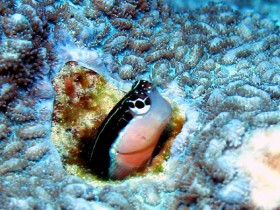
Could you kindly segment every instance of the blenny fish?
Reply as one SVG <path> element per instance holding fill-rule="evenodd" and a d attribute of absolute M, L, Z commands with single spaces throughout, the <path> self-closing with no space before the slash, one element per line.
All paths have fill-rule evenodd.
<path fill-rule="evenodd" d="M 83 150 L 89 167 L 92 169 L 95 174 L 102 178 L 117 179 L 122 179 L 146 164 L 151 157 L 154 150 L 163 131 L 171 118 L 172 109 L 170 105 L 148 81 L 140 80 L 134 83 L 131 90 L 122 98 L 110 112 L 99 128 L 97 134 L 89 140 Z"/>

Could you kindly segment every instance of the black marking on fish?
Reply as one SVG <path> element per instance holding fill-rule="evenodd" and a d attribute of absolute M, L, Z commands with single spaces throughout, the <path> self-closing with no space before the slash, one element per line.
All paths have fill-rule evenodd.
<path fill-rule="evenodd" d="M 143 80 L 139 80 L 134 83 L 131 90 L 121 99 L 109 113 L 98 129 L 97 134 L 93 138 L 88 141 L 90 142 L 84 146 L 83 151 L 86 161 L 95 174 L 102 178 L 108 178 L 108 173 L 110 165 L 110 156 L 109 151 L 113 144 L 116 140 L 119 134 L 130 122 L 134 117 L 146 114 L 149 110 L 151 105 L 151 101 L 148 95 L 152 89 L 152 84 L 147 81 Z"/>

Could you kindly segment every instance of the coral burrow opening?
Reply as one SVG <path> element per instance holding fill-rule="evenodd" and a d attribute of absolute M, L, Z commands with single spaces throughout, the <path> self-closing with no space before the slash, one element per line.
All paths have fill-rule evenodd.
<path fill-rule="evenodd" d="M 56 94 L 54 105 L 52 128 L 52 141 L 61 157 L 64 167 L 68 174 L 78 176 L 83 179 L 88 183 L 94 183 L 109 180 L 97 176 L 86 163 L 82 154 L 82 148 L 90 138 L 96 134 L 98 128 L 111 110 L 120 100 L 126 94 L 115 86 L 106 81 L 104 77 L 92 70 L 79 66 L 77 62 L 68 62 L 54 78 L 53 83 Z M 168 159 L 170 148 L 175 137 L 180 132 L 184 122 L 184 118 L 175 104 L 171 102 L 173 110 L 172 117 L 167 127 L 162 134 L 153 154 L 150 162 L 130 176 L 143 176 L 150 173 L 158 173 L 164 171 L 164 161 Z"/>

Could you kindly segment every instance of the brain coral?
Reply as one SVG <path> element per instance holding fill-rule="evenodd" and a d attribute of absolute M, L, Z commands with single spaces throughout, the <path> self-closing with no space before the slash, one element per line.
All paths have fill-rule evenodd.
<path fill-rule="evenodd" d="M 5 209 L 111 209 L 182 209 L 186 208 L 199 209 L 229 209 L 280 208 L 279 190 L 269 181 L 270 189 L 265 189 L 273 195 L 270 200 L 260 201 L 262 185 L 267 180 L 258 178 L 248 162 L 242 163 L 242 157 L 247 158 L 249 154 L 261 156 L 254 163 L 268 170 L 279 183 L 279 149 L 272 149 L 277 143 L 274 136 L 279 134 L 280 110 L 280 46 L 279 29 L 270 18 L 251 10 L 237 10 L 223 3 L 211 3 L 197 9 L 183 12 L 173 10 L 169 3 L 163 0 L 124 0 L 62 1 L 56 0 L 40 1 L 24 0 L 4 1 L 0 5 L 0 133 L 0 202 Z M 76 177 L 68 175 L 63 169 L 59 155 L 50 140 L 51 120 L 54 92 L 50 80 L 67 60 L 75 60 L 84 66 L 98 71 L 121 88 L 126 87 L 123 79 L 132 80 L 151 77 L 165 97 L 171 98 L 185 114 L 185 123 L 181 132 L 175 139 L 162 173 L 130 178 L 121 182 L 93 186 Z M 262 178 L 267 174 L 262 170 L 256 170 Z M 252 145 L 257 143 L 261 138 L 261 149 Z M 263 141 L 270 145 L 266 151 Z"/>

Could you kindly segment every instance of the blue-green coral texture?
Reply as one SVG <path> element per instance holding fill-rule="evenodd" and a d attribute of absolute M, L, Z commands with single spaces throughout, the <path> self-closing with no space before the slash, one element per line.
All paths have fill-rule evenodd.
<path fill-rule="evenodd" d="M 280 45 L 279 30 L 274 21 L 268 17 L 249 9 L 241 9 L 221 3 L 210 3 L 196 9 L 180 11 L 164 0 L 79 0 L 49 0 L 45 1 L 25 0 L 0 0 L 0 179 L 0 198 L 1 208 L 8 209 L 182 209 L 233 209 L 266 208 L 265 202 L 257 202 L 254 198 L 256 188 L 248 171 L 237 164 L 243 147 L 250 140 L 250 136 L 255 130 L 279 125 L 280 119 Z M 88 185 L 80 178 L 68 175 L 63 169 L 60 157 L 50 140 L 54 93 L 51 80 L 65 62 L 70 60 L 74 60 L 87 67 L 95 70 L 121 85 L 125 81 L 152 77 L 154 82 L 166 97 L 173 99 L 185 113 L 185 122 L 182 131 L 174 141 L 167 161 L 161 174 L 132 178 L 116 183 L 107 183 L 104 187 Z M 272 164 L 270 168 L 275 169 L 279 174 L 279 167 Z M 280 207 L 279 199 L 271 207 Z"/>

